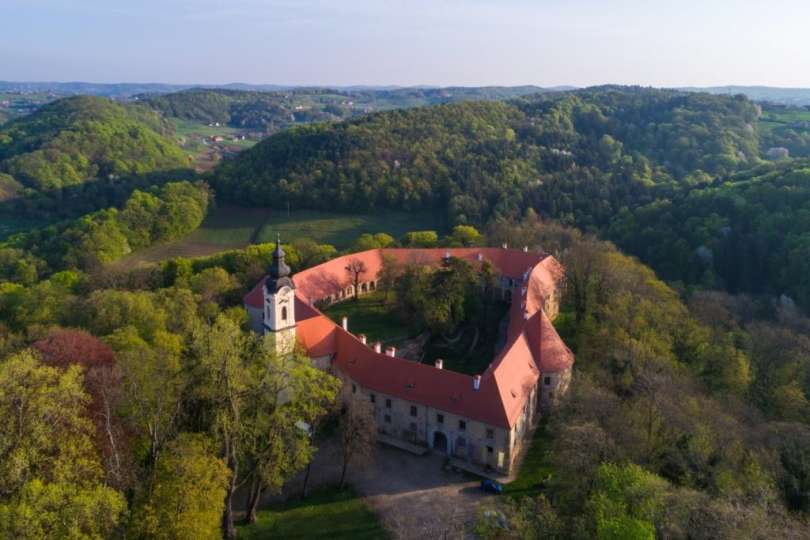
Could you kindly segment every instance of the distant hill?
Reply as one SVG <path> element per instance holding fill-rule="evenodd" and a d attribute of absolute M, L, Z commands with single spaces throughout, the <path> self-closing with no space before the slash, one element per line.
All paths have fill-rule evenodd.
<path fill-rule="evenodd" d="M 756 128 L 757 108 L 747 99 L 638 88 L 604 87 L 566 93 L 535 94 L 508 102 L 468 102 L 378 113 L 341 123 L 297 127 L 268 138 L 220 166 L 212 178 L 219 195 L 246 204 L 349 210 L 438 208 L 449 213 L 453 221 L 480 223 L 498 216 L 513 216 L 529 206 L 583 227 L 606 223 L 624 206 L 650 197 L 650 186 L 692 182 L 738 170 L 760 160 Z"/>
<path fill-rule="evenodd" d="M 80 183 L 91 178 L 138 174 L 188 166 L 188 157 L 168 136 L 170 129 L 163 119 L 152 111 L 140 106 L 123 106 L 102 97 L 81 96 L 62 99 L 44 106 L 32 114 L 10 122 L 0 127 L 0 172 L 9 175 L 23 186 L 37 190 L 50 190 Z M 3 184 L 10 185 L 11 180 L 6 179 Z"/>
<path fill-rule="evenodd" d="M 743 94 L 751 100 L 793 106 L 810 106 L 810 88 L 785 88 L 761 86 L 732 86 L 702 87 L 684 87 L 680 90 L 696 92 L 706 92 L 721 95 L 732 95 Z"/>
<path fill-rule="evenodd" d="M 169 94 L 133 96 L 140 102 L 160 112 L 165 116 L 206 123 L 216 122 L 236 128 L 243 128 L 273 133 L 294 125 L 315 122 L 342 120 L 373 112 L 464 101 L 484 100 L 488 101 L 509 99 L 545 91 L 538 87 L 525 86 L 521 87 L 479 87 L 369 89 L 340 90 L 311 88 L 299 88 L 276 92 L 269 92 L 216 88 L 197 88 Z"/>

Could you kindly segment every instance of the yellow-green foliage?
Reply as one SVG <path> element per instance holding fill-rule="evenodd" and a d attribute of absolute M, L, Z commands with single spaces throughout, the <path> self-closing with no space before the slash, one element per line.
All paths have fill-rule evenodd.
<path fill-rule="evenodd" d="M 77 365 L 63 371 L 40 365 L 33 353 L 26 351 L 0 362 L 0 487 L 0 528 L 3 538 L 103 538 L 108 536 L 118 523 L 127 506 L 123 495 L 102 484 L 102 467 L 92 441 L 92 425 L 85 413 L 89 399 L 82 386 L 82 371 Z"/>
<path fill-rule="evenodd" d="M 143 538 L 174 540 L 215 540 L 221 538 L 220 528 L 227 483 L 231 473 L 223 461 L 215 456 L 216 450 L 211 441 L 202 435 L 182 434 L 170 443 L 160 457 L 155 470 L 155 479 L 144 506 L 136 511 L 132 526 Z"/>
<path fill-rule="evenodd" d="M 158 115 L 140 108 L 130 109 L 101 97 L 79 96 L 59 100 L 43 107 L 34 113 L 4 125 L 0 131 L 0 169 L 9 173 L 22 183 L 37 190 L 47 190 L 77 184 L 91 178 L 113 175 L 130 175 L 189 166 L 188 158 L 176 144 L 155 131 L 164 129 Z"/>

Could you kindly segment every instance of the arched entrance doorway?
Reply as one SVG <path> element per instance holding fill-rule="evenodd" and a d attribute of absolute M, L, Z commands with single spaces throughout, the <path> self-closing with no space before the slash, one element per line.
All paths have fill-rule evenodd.
<path fill-rule="evenodd" d="M 440 431 L 436 431 L 434 434 L 433 445 L 433 449 L 444 453 L 448 453 L 448 443 L 446 435 Z"/>

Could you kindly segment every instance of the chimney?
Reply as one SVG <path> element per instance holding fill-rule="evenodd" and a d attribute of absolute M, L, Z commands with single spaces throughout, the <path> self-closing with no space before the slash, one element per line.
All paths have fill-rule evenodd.
<path fill-rule="evenodd" d="M 481 379 L 481 375 L 475 375 L 473 379 L 473 389 L 477 392 L 480 388 Z"/>
<path fill-rule="evenodd" d="M 374 352 L 379 354 L 380 353 L 382 352 L 382 346 L 381 342 L 375 342 L 373 348 L 374 348 Z"/>
<path fill-rule="evenodd" d="M 364 334 L 360 334 L 358 337 L 359 339 L 364 345 L 367 344 L 367 336 Z"/>
<path fill-rule="evenodd" d="M 343 329 L 344 330 L 348 331 L 348 317 L 344 316 L 341 320 L 341 325 Z"/>
<path fill-rule="evenodd" d="M 501 246 L 503 250 L 508 248 L 508 245 L 505 241 L 504 244 L 503 242 Z"/>
<path fill-rule="evenodd" d="M 396 352 L 396 348 L 392 346 L 390 346 L 386 348 L 385 353 L 386 355 L 391 357 L 395 357 Z"/>
<path fill-rule="evenodd" d="M 523 248 L 523 252 L 525 253 L 528 252 L 528 246 L 524 246 Z"/>
<path fill-rule="evenodd" d="M 440 358 L 435 360 L 435 364 L 436 369 L 443 369 L 443 360 Z"/>

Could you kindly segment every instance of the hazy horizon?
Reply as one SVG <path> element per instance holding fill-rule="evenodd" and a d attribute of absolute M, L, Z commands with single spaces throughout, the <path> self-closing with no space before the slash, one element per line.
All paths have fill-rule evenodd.
<path fill-rule="evenodd" d="M 801 88 L 810 86 L 810 51 L 803 42 L 803 23 L 810 18 L 810 4 L 796 0 L 786 0 L 777 7 L 753 1 L 709 0 L 672 3 L 629 0 L 563 2 L 559 0 L 504 0 L 496 5 L 480 0 L 349 0 L 338 3 L 321 0 L 141 0 L 137 5 L 113 0 L 5 0 L 0 8 L 0 28 L 5 38 L 0 48 L 0 80 L 22 81 L 203 85 L 238 83 L 290 86 L 578 86 L 621 84 L 662 87 L 753 86 Z"/>

